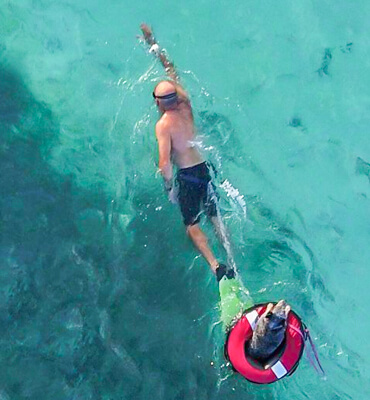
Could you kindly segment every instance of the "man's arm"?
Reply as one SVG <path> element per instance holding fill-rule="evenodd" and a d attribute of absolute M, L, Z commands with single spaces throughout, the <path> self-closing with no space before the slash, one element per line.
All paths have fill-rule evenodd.
<path fill-rule="evenodd" d="M 167 192 L 171 191 L 173 184 L 173 174 L 171 158 L 171 139 L 169 134 L 163 128 L 160 121 L 156 126 L 156 135 L 158 143 L 159 159 L 159 170 L 164 180 L 165 188 Z"/>
<path fill-rule="evenodd" d="M 169 61 L 165 53 L 159 46 L 153 35 L 151 28 L 147 25 L 143 23 L 140 27 L 143 33 L 145 41 L 151 46 L 149 51 L 154 53 L 158 57 L 162 64 L 168 76 L 177 84 L 179 84 L 179 77 L 176 71 L 173 62 Z"/>
<path fill-rule="evenodd" d="M 150 47 L 149 52 L 153 53 L 159 59 L 163 66 L 168 76 L 173 80 L 176 87 L 176 90 L 180 99 L 190 104 L 190 101 L 187 93 L 180 83 L 180 79 L 178 74 L 175 68 L 173 62 L 169 61 L 164 51 L 160 47 L 158 43 L 155 39 L 152 32 L 151 28 L 147 25 L 143 23 L 140 27 L 142 31 L 146 42 Z"/>

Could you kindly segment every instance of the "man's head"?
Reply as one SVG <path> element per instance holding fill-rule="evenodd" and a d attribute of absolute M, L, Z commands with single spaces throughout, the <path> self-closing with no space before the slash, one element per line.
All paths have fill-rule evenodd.
<path fill-rule="evenodd" d="M 163 111 L 171 110 L 177 107 L 178 101 L 178 97 L 175 84 L 169 81 L 160 81 L 156 86 L 153 92 L 153 96 L 155 100 L 158 107 Z"/>

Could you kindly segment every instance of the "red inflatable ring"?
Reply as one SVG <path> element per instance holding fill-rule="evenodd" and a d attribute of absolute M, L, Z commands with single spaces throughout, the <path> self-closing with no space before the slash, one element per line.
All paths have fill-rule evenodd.
<path fill-rule="evenodd" d="M 245 378 L 253 383 L 262 384 L 267 384 L 272 383 L 284 377 L 292 374 L 298 366 L 299 361 L 302 355 L 304 348 L 304 338 L 305 336 L 303 323 L 297 315 L 291 310 L 288 317 L 285 343 L 280 355 L 272 361 L 272 365 L 266 368 L 263 367 L 246 355 L 245 348 L 246 344 L 251 338 L 258 319 L 266 309 L 268 303 L 257 305 L 245 311 L 240 319 L 230 328 L 225 345 L 225 355 L 235 370 Z"/>

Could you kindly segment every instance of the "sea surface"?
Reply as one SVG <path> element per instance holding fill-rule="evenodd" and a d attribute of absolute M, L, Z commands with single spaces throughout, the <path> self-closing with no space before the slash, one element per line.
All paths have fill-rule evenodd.
<path fill-rule="evenodd" d="M 68 400 L 184 400 L 274 399 L 365 400 L 370 398 L 370 316 L 370 244 L 370 1 L 301 0 L 195 1 L 0 0 L 0 400 Z M 255 386 L 234 373 L 223 358 L 224 334 L 221 327 L 218 288 L 214 277 L 185 234 L 179 210 L 167 201 L 157 169 L 157 151 L 154 128 L 158 115 L 151 95 L 154 85 L 165 76 L 163 69 L 138 37 L 142 21 L 148 23 L 174 63 L 191 98 L 198 131 L 197 142 L 205 158 L 215 164 L 220 205 L 232 244 L 232 254 L 241 277 L 256 303 L 286 299 L 310 329 L 327 377 L 322 379 L 304 357 L 294 375 L 269 386 Z M 205 217 L 201 222 L 219 259 L 226 257 Z"/>

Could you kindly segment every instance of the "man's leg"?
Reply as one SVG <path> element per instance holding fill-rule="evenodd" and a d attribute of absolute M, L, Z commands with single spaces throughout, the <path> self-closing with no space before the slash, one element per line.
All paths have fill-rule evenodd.
<path fill-rule="evenodd" d="M 213 184 L 209 182 L 206 195 L 203 201 L 204 201 L 205 210 L 207 215 L 210 219 L 214 228 L 217 237 L 219 241 L 225 250 L 227 255 L 228 263 L 231 268 L 229 268 L 228 277 L 232 277 L 233 274 L 236 267 L 233 258 L 231 244 L 226 226 L 225 226 L 217 206 L 218 198 Z"/>
<path fill-rule="evenodd" d="M 218 198 L 215 187 L 210 180 L 208 183 L 206 192 L 204 194 L 203 201 L 205 209 L 206 214 L 210 219 L 214 228 L 217 237 L 219 241 L 224 248 L 229 258 L 230 257 L 231 251 L 229 236 L 217 206 Z"/>
<path fill-rule="evenodd" d="M 208 245 L 208 240 L 206 236 L 200 228 L 198 223 L 193 225 L 187 225 L 187 233 L 197 248 L 199 250 L 210 266 L 213 272 L 216 274 L 216 269 L 218 268 L 219 264 L 217 260 Z"/>

